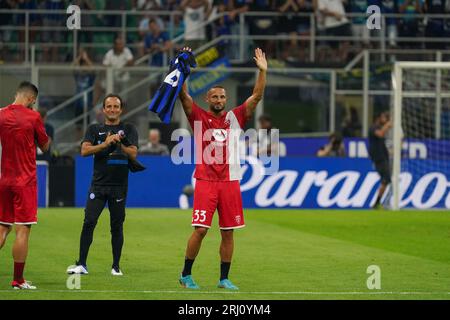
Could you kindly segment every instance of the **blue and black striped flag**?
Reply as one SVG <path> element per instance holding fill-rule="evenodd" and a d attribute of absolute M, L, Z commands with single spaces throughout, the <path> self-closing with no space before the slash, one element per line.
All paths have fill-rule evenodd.
<path fill-rule="evenodd" d="M 149 107 L 150 111 L 157 113 L 162 122 L 167 124 L 170 123 L 172 116 L 175 102 L 184 82 L 190 73 L 190 67 L 194 68 L 197 66 L 194 55 L 190 52 L 182 51 L 170 62 L 170 73 L 165 77 L 164 81 L 155 94 Z"/>

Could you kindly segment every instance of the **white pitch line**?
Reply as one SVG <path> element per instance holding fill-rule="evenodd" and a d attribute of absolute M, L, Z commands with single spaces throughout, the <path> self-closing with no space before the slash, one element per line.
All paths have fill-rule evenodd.
<path fill-rule="evenodd" d="M 378 291 L 370 292 L 310 292 L 306 291 L 290 292 L 248 292 L 216 291 L 201 291 L 187 290 L 183 291 L 157 290 L 78 290 L 76 289 L 72 290 L 66 289 L 68 290 L 26 290 L 26 292 L 41 293 L 39 292 L 60 293 L 132 293 L 155 294 L 167 293 L 168 294 L 239 294 L 262 295 L 450 295 L 450 292 L 382 292 Z M 21 292 L 21 290 L 0 290 L 0 293 L 14 293 Z"/>

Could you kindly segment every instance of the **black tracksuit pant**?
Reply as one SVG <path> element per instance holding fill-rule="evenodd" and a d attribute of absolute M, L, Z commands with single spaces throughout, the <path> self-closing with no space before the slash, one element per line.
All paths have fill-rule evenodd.
<path fill-rule="evenodd" d="M 86 265 L 86 262 L 90 246 L 93 240 L 93 234 L 98 220 L 106 204 L 108 204 L 110 215 L 110 226 L 113 261 L 112 267 L 119 266 L 124 239 L 123 234 L 123 225 L 125 218 L 125 210 L 127 189 L 112 190 L 106 187 L 102 188 L 96 187 L 95 189 L 91 187 L 85 210 L 85 216 L 80 239 L 80 252 L 77 264 Z"/>

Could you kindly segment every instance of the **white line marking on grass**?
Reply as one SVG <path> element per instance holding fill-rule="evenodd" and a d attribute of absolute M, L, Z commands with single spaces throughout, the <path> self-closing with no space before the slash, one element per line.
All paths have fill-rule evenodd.
<path fill-rule="evenodd" d="M 181 291 L 169 290 L 26 290 L 26 292 L 33 292 L 40 293 L 44 292 L 53 293 L 132 293 L 155 294 L 159 294 L 163 293 L 170 294 L 191 294 L 195 293 L 200 294 L 239 294 L 262 295 L 450 295 L 450 292 L 374 292 L 310 292 L 306 291 L 290 292 L 245 292 L 237 291 L 239 292 L 229 291 L 205 291 L 185 290 Z M 23 290 L 0 290 L 0 293 L 9 293 L 13 292 L 16 293 Z"/>

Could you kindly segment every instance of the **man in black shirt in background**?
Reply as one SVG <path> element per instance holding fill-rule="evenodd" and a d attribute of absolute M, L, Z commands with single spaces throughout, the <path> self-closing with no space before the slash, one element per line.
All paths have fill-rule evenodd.
<path fill-rule="evenodd" d="M 125 208 L 128 185 L 128 163 L 135 160 L 138 152 L 138 136 L 136 128 L 130 124 L 122 123 L 120 119 L 123 104 L 120 96 L 111 94 L 103 100 L 103 112 L 105 119 L 105 124 L 93 124 L 88 128 L 81 146 L 81 153 L 83 157 L 94 155 L 94 173 L 85 210 L 85 216 L 81 234 L 79 258 L 75 265 L 68 267 L 67 274 L 88 274 L 86 262 L 90 245 L 93 239 L 93 233 L 99 217 L 107 202 L 110 213 L 111 237 L 113 260 L 111 274 L 117 276 L 123 275 L 119 265 L 123 243 L 123 225 L 125 217 Z"/>
<path fill-rule="evenodd" d="M 392 126 L 389 113 L 385 111 L 376 116 L 374 123 L 369 132 L 369 154 L 377 172 L 379 173 L 381 182 L 376 201 L 373 207 L 375 209 L 379 209 L 382 207 L 380 202 L 387 187 L 391 182 L 391 174 L 388 150 L 385 143 L 385 139 L 388 132 Z"/>

